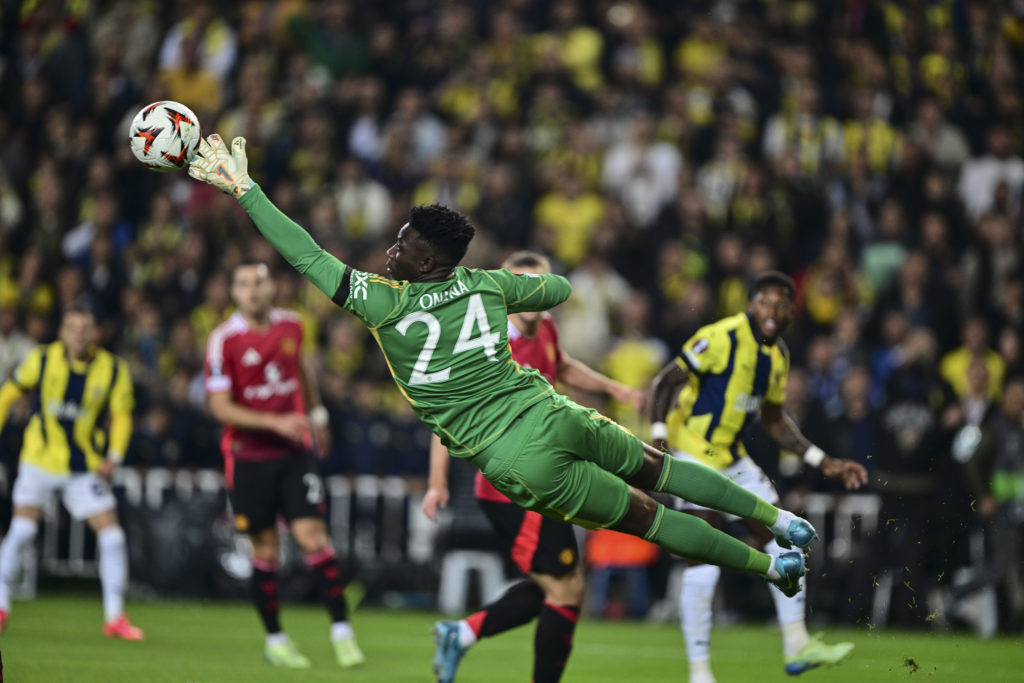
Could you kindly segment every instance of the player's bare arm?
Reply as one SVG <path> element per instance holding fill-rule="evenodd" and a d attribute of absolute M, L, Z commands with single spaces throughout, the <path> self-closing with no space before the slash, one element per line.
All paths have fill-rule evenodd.
<path fill-rule="evenodd" d="M 761 413 L 762 426 L 764 430 L 780 448 L 797 453 L 809 464 L 819 467 L 826 477 L 842 482 L 847 490 L 855 490 L 867 483 L 867 470 L 855 461 L 830 457 L 806 438 L 789 415 L 784 410 L 782 405 L 765 401 L 762 406 Z"/>
<path fill-rule="evenodd" d="M 436 521 L 437 509 L 447 507 L 450 497 L 448 485 L 449 457 L 448 451 L 443 445 L 438 435 L 432 435 L 431 440 L 429 462 L 428 487 L 422 505 L 423 513 L 432 521 Z"/>
<path fill-rule="evenodd" d="M 268 430 L 299 443 L 310 427 L 308 417 L 301 413 L 274 413 L 255 410 L 238 404 L 231 398 L 230 391 L 209 393 L 208 398 L 208 405 L 211 413 L 218 422 L 243 429 L 256 430 Z"/>
<path fill-rule="evenodd" d="M 689 380 L 689 372 L 681 367 L 674 360 L 665 365 L 652 382 L 652 395 L 650 409 L 650 417 L 652 424 L 652 443 L 656 449 L 664 450 L 667 444 L 667 428 L 665 421 L 680 389 Z"/>
<path fill-rule="evenodd" d="M 317 457 L 322 459 L 328 456 L 330 448 L 329 414 L 326 408 L 322 403 L 313 359 L 306 355 L 300 359 L 300 377 L 305 403 L 309 408 L 307 413 L 310 430 L 313 436 L 314 452 Z"/>
<path fill-rule="evenodd" d="M 643 392 L 620 383 L 600 373 L 567 354 L 563 348 L 561 352 L 562 357 L 558 365 L 558 378 L 567 385 L 579 390 L 606 394 L 618 402 L 633 404 L 638 411 L 643 409 L 644 397 Z"/>

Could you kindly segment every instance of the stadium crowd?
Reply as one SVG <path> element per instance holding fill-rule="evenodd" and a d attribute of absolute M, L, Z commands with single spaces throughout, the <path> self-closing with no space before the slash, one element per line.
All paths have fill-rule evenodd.
<path fill-rule="evenodd" d="M 130 361 L 140 401 L 128 464 L 219 468 L 216 427 L 204 410 L 201 374 L 205 339 L 230 310 L 228 273 L 244 255 L 275 263 L 279 304 L 301 312 L 336 435 L 326 473 L 425 474 L 428 436 L 393 387 L 372 338 L 279 260 L 233 201 L 184 174 L 160 175 L 141 168 L 126 144 L 128 122 L 142 105 L 160 99 L 180 100 L 198 114 L 204 133 L 248 137 L 249 171 L 275 201 L 341 259 L 379 273 L 389 244 L 412 204 L 442 202 L 470 215 L 479 231 L 466 264 L 494 268 L 515 248 L 540 249 L 574 285 L 574 295 L 557 313 L 567 352 L 625 384 L 642 389 L 699 325 L 745 309 L 748 283 L 759 271 L 779 267 L 797 281 L 799 313 L 785 337 L 794 358 L 786 400 L 807 436 L 830 453 L 864 463 L 883 502 L 878 547 L 892 567 L 907 567 L 919 595 L 966 559 L 966 536 L 997 510 L 963 471 L 999 405 L 1005 380 L 1024 371 L 1024 261 L 1021 205 L 1024 171 L 1024 10 L 1020 3 L 955 0 L 813 2 L 809 0 L 618 1 L 514 0 L 479 2 L 254 0 L 240 3 L 39 0 L 4 4 L 0 68 L 0 375 L 6 376 L 31 345 L 52 339 L 62 307 L 86 296 L 100 316 L 104 344 Z M 764 469 L 787 491 L 829 488 L 753 432 L 748 441 Z M 577 395 L 642 433 L 649 427 L 635 408 Z M 7 462 L 17 453 L 10 428 L 2 437 Z M 911 620 L 927 609 L 907 595 Z"/>

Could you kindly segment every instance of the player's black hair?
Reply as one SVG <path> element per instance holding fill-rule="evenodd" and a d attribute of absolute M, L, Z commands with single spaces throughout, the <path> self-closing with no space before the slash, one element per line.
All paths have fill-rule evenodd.
<path fill-rule="evenodd" d="M 469 244 L 475 233 L 475 229 L 464 215 L 447 207 L 438 204 L 414 206 L 409 213 L 409 225 L 443 257 L 444 265 L 453 266 L 457 265 L 465 255 Z"/>
<path fill-rule="evenodd" d="M 269 265 L 264 259 L 248 256 L 243 258 L 234 265 L 231 272 L 231 281 L 233 283 L 238 270 L 243 267 L 258 266 L 262 266 L 266 267 L 269 274 L 272 274 Z"/>
<path fill-rule="evenodd" d="M 796 289 L 795 284 L 789 276 L 779 271 L 774 270 L 771 270 L 760 273 L 755 279 L 749 291 L 749 298 L 752 299 L 764 289 L 770 286 L 777 286 L 787 290 L 791 298 L 795 298 Z"/>
<path fill-rule="evenodd" d="M 550 263 L 547 257 L 538 252 L 529 250 L 521 250 L 513 253 L 503 262 L 502 267 L 506 269 L 519 268 L 528 268 L 549 271 L 551 270 Z"/>

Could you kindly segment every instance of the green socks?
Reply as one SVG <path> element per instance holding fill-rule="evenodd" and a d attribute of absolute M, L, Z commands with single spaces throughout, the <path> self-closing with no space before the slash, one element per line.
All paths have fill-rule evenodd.
<path fill-rule="evenodd" d="M 655 520 L 643 539 L 654 543 L 679 556 L 731 569 L 767 575 L 771 566 L 772 557 L 756 550 L 729 535 L 714 528 L 702 519 L 686 513 L 668 509 L 659 504 Z"/>
<path fill-rule="evenodd" d="M 663 470 L 654 490 L 658 492 L 666 492 L 684 499 L 692 503 L 763 523 L 769 527 L 776 523 L 780 510 L 711 468 L 695 462 L 677 459 L 665 454 Z"/>

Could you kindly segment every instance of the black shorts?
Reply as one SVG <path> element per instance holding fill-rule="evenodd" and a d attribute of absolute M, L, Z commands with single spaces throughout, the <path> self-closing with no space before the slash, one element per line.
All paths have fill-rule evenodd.
<path fill-rule="evenodd" d="M 526 510 L 512 503 L 478 500 L 482 510 L 500 538 L 515 565 L 525 573 L 540 573 L 560 577 L 572 571 L 578 565 L 579 554 L 573 525 L 544 516 L 536 512 Z"/>
<path fill-rule="evenodd" d="M 278 513 L 289 522 L 299 518 L 314 517 L 324 518 L 326 511 L 324 487 L 311 455 L 307 453 L 295 453 L 284 458 L 262 461 L 250 461 L 238 460 L 234 462 L 233 480 L 229 495 L 235 518 L 236 528 L 241 532 L 253 534 L 275 526 Z"/>

